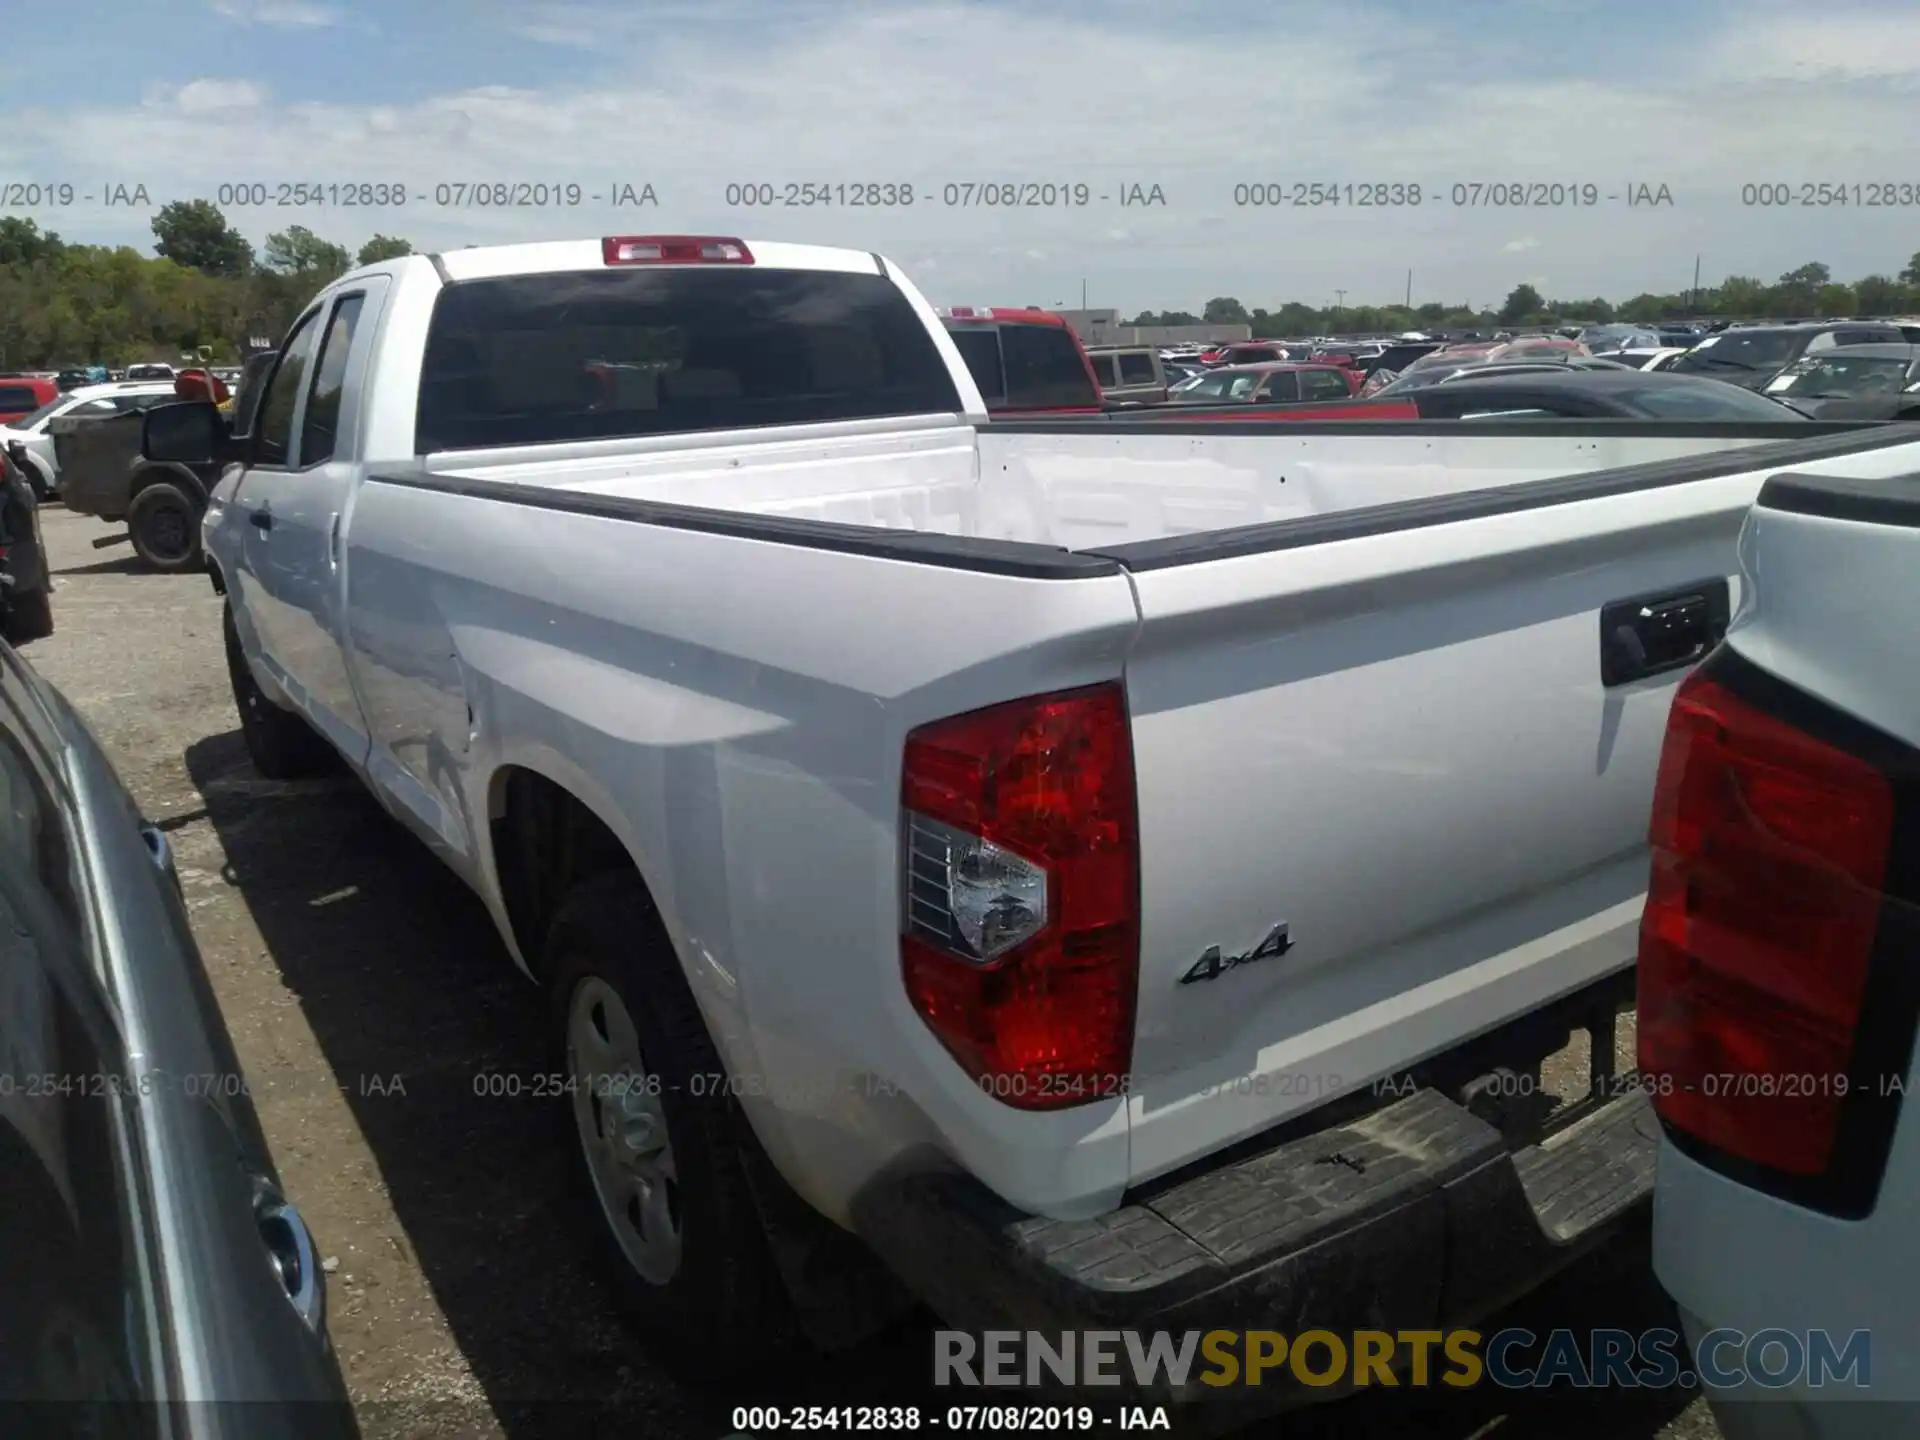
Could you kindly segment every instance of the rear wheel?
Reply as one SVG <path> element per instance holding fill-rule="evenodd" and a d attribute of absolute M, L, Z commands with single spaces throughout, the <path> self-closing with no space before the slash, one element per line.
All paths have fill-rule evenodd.
<path fill-rule="evenodd" d="M 230 604 L 223 610 L 223 632 L 229 677 L 246 747 L 255 769 L 266 778 L 278 780 L 305 778 L 329 772 L 337 761 L 333 750 L 301 717 L 274 704 L 259 687 L 246 660 Z"/>
<path fill-rule="evenodd" d="M 156 481 L 135 495 L 128 513 L 128 525 L 134 549 L 145 563 L 161 571 L 175 572 L 190 569 L 201 560 L 200 509 L 181 488 L 169 482 Z"/>
<path fill-rule="evenodd" d="M 614 872 L 579 883 L 561 904 L 543 953 L 552 971 L 550 1038 L 569 1087 L 565 1128 L 590 1235 L 618 1298 L 637 1328 L 675 1357 L 681 1368 L 712 1377 L 759 1363 L 790 1334 L 789 1309 L 740 1156 L 743 1118 L 725 1092 L 724 1070 L 676 958 L 661 939 L 656 911 L 635 876 Z"/>

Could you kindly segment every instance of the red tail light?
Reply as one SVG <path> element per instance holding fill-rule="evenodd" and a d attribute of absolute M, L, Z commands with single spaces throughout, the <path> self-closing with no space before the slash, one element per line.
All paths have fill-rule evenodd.
<path fill-rule="evenodd" d="M 1723 1152 L 1792 1175 L 1817 1176 L 1826 1169 L 1834 1147 L 1879 919 L 1894 823 L 1893 787 L 1879 769 L 1762 712 L 1697 671 L 1676 693 L 1658 774 L 1650 838 L 1654 862 L 1639 948 L 1637 1049 L 1659 1113 L 1671 1126 Z"/>
<path fill-rule="evenodd" d="M 1139 950 L 1137 821 L 1134 770 L 1123 688 L 1116 683 L 1018 701 L 920 727 L 907 738 L 902 790 L 903 861 L 902 960 L 906 991 L 915 1009 L 965 1071 L 990 1094 L 1019 1109 L 1058 1109 L 1123 1094 L 1132 1054 Z"/>
<path fill-rule="evenodd" d="M 753 258 L 743 241 L 734 238 L 703 236 L 627 236 L 603 238 L 603 262 L 608 265 L 667 264 L 753 264 Z"/>

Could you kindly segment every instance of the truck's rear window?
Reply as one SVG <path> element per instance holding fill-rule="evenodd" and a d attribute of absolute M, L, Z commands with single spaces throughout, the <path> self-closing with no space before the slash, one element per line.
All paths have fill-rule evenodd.
<path fill-rule="evenodd" d="M 1001 359 L 998 328 L 993 326 L 949 326 L 949 333 L 986 402 L 996 408 L 1004 405 L 1006 398 L 1006 379 Z"/>
<path fill-rule="evenodd" d="M 730 268 L 721 269 L 621 270 L 532 275 L 457 282 L 440 292 L 430 324 L 417 413 L 416 448 L 419 453 L 960 411 L 962 402 L 934 342 L 904 296 L 882 275 Z"/>
<path fill-rule="evenodd" d="M 1101 407 L 1103 398 L 1071 332 L 1063 326 L 1014 322 L 993 324 L 958 322 L 947 327 L 990 409 L 1017 410 Z"/>

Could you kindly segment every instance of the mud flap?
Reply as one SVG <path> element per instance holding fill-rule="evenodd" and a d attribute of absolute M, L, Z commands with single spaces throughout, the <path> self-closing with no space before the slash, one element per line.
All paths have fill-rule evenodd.
<path fill-rule="evenodd" d="M 865 1341 L 911 1311 L 917 1303 L 862 1241 L 818 1214 L 790 1188 L 742 1118 L 741 1163 L 762 1221 L 769 1247 L 805 1339 L 820 1351 L 843 1350 Z"/>

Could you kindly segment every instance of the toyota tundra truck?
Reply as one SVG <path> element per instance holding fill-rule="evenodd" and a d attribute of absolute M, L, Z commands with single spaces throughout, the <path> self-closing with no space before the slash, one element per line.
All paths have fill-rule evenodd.
<path fill-rule="evenodd" d="M 325 288 L 292 326 L 246 434 L 202 404 L 155 409 L 142 442 L 152 461 L 227 464 L 203 523 L 237 706 L 253 764 L 282 779 L 342 763 L 482 898 L 514 960 L 543 991 L 588 1230 L 643 1331 L 677 1353 L 753 1357 L 780 1336 L 838 1344 L 916 1298 L 958 1327 L 1432 1327 L 1472 1318 L 1535 1284 L 1646 1205 L 1658 1130 L 1644 1097 L 1611 1069 L 1614 1016 L 1631 1002 L 1654 773 L 1672 690 L 1728 623 L 1741 517 L 1772 471 L 1879 476 L 1920 465 L 1920 441 L 1898 426 L 1747 423 L 994 421 L 947 326 L 894 263 L 871 253 L 722 237 L 624 236 L 416 255 L 360 268 Z M 1505 1104 L 1578 1029 L 1593 1034 L 1593 1079 L 1544 1131 Z"/>
<path fill-rule="evenodd" d="M 1920 1191 L 1920 1131 L 1913 1114 L 1915 1041 L 1920 1012 L 1920 681 L 1910 623 L 1920 579 L 1920 473 L 1874 480 L 1783 472 L 1764 485 L 1742 540 L 1743 604 L 1724 642 L 1676 693 L 1652 808 L 1650 883 L 1639 956 L 1638 1057 L 1663 1128 L 1653 1229 L 1655 1270 L 1676 1301 L 1703 1387 L 1728 1440 L 1885 1440 L 1920 1433 L 1920 1257 L 1912 1221 Z"/>

